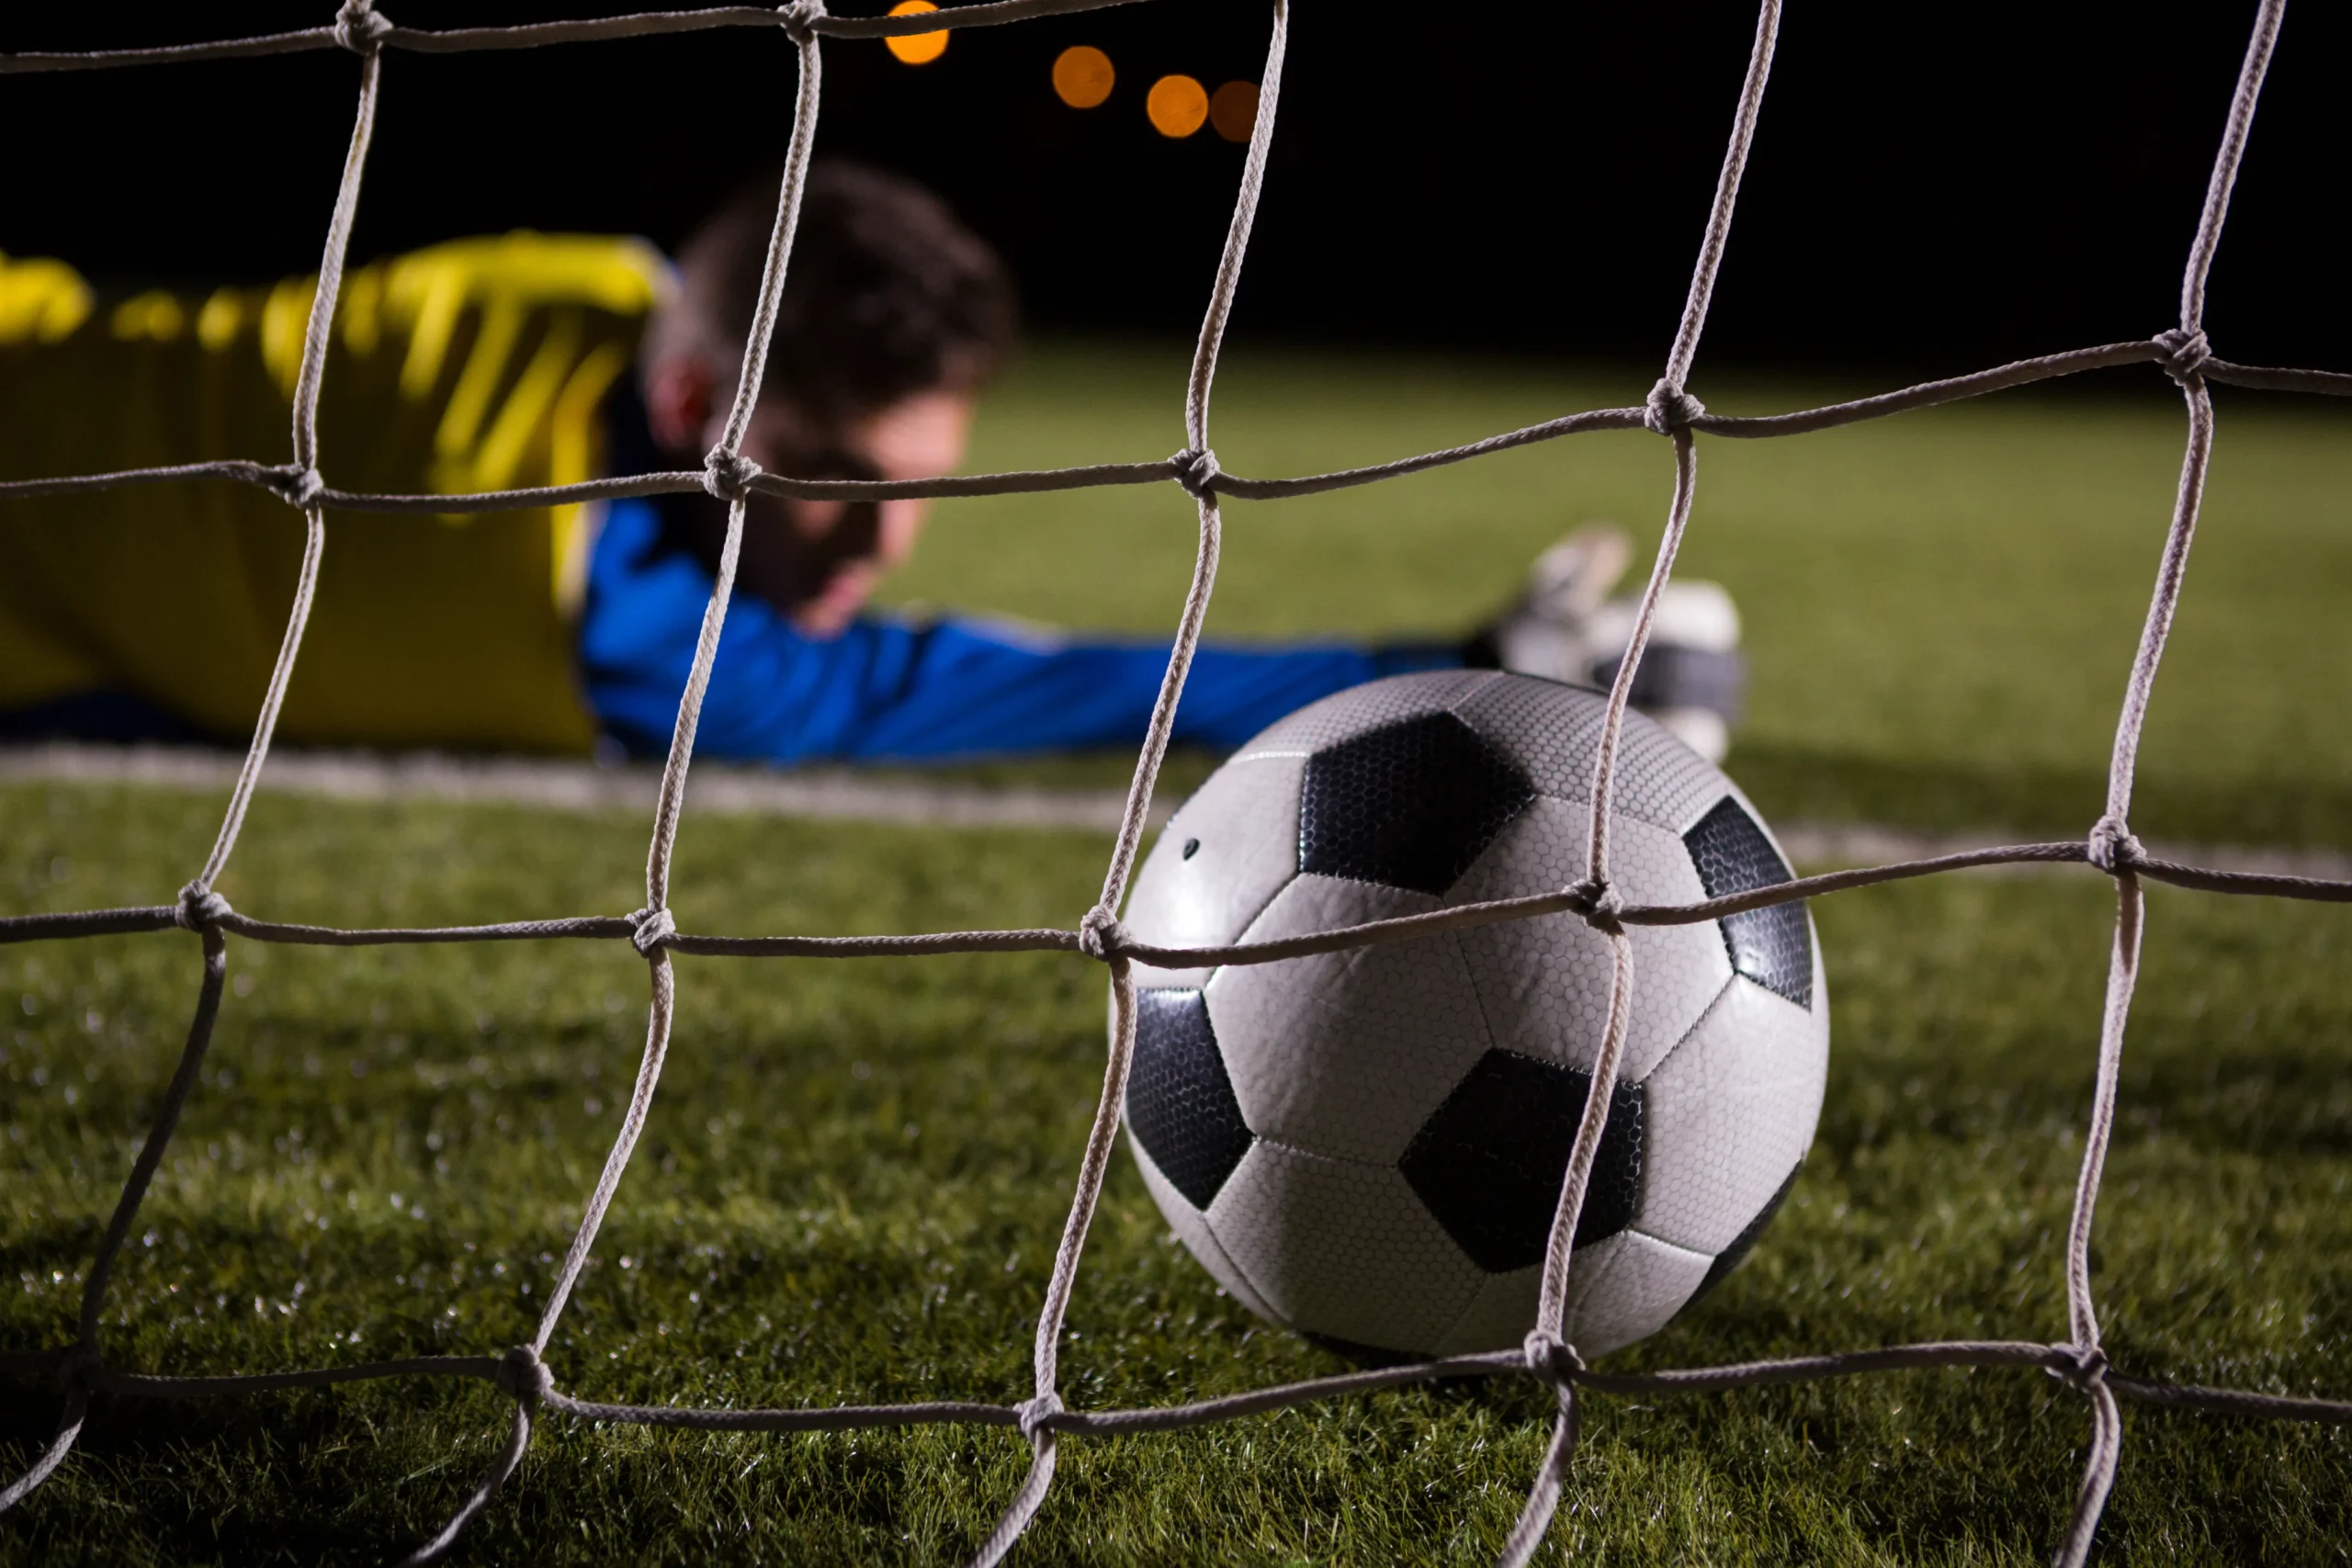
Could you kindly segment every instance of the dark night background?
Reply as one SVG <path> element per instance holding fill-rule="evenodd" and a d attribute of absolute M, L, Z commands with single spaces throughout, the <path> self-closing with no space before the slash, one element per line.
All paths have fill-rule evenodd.
<path fill-rule="evenodd" d="M 2179 273 L 2254 8 L 2251 1 L 1951 6 L 1804 0 L 1791 6 L 1702 361 L 1954 371 L 2017 355 L 2151 333 L 2175 322 Z M 1250 339 L 1423 345 L 1645 362 L 1662 356 L 1685 288 L 1755 20 L 1737 0 L 1464 8 L 1301 0 L 1268 187 L 1236 322 Z M 910 68 L 872 42 L 829 42 L 820 147 L 911 171 L 935 185 L 1013 261 L 1032 321 L 1046 329 L 1182 333 L 1196 325 L 1242 154 L 1211 131 L 1169 142 L 1144 121 L 1144 88 L 1169 71 L 1216 84 L 1260 73 L 1268 13 L 1260 0 L 1166 0 L 1102 13 L 957 33 L 942 61 Z M 636 231 L 673 243 L 716 197 L 782 152 L 793 97 L 792 48 L 780 31 L 734 30 L 457 57 L 392 51 L 354 252 L 362 259 L 454 235 L 518 227 Z M 254 280 L 313 269 L 350 124 L 356 62 L 330 51 L 251 62 L 0 78 L 0 249 L 64 256 L 102 282 Z M 2352 8 L 2305 2 L 2290 10 L 2216 271 L 2207 324 L 2224 357 L 2341 367 L 2352 362 L 2352 313 L 2340 303 L 2352 250 L 2345 183 L 2352 149 L 2340 85 L 2352 57 Z M 332 0 L 201 6 L 17 4 L 0 22 L 0 50 L 171 43 L 331 20 Z M 385 0 L 395 21 L 437 28 L 627 9 L 610 0 Z M 1053 56 L 1079 41 L 1104 48 L 1121 73 L 1109 104 L 1083 113 L 1059 104 L 1047 81 Z"/>

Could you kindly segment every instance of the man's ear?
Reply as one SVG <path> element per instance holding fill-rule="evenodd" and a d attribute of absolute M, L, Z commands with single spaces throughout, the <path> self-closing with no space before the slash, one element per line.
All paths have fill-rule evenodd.
<path fill-rule="evenodd" d="M 646 377 L 645 398 L 650 432 L 658 446 L 673 452 L 699 452 L 712 411 L 716 378 L 709 366 L 698 358 L 682 357 L 662 361 L 651 368 Z"/>

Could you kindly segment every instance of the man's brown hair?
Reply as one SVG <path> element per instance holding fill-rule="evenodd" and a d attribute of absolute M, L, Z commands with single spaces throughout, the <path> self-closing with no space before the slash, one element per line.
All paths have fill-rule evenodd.
<path fill-rule="evenodd" d="M 964 225 L 940 198 L 911 180 L 853 162 L 822 159 L 810 167 L 762 389 L 763 399 L 781 399 L 822 423 L 857 417 L 928 389 L 974 390 L 1000 367 L 1017 333 L 1017 311 L 1011 279 L 993 249 Z M 647 367 L 690 355 L 718 370 L 721 400 L 730 396 L 755 309 L 775 211 L 780 172 L 745 186 L 707 219 L 679 249 L 679 294 L 649 325 L 641 361 Z"/>

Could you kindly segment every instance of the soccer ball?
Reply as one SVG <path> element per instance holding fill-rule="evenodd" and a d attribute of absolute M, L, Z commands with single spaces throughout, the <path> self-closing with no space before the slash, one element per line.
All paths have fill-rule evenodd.
<path fill-rule="evenodd" d="M 1367 1359 L 1516 1348 L 1534 1324 L 1542 1256 L 1606 1021 L 1613 968 L 1608 940 L 1576 915 L 1560 913 L 1272 964 L 1178 972 L 1136 966 L 1138 1029 L 1125 1110 L 1137 1164 L 1173 1231 L 1224 1287 L 1258 1314 Z M 1174 816 L 1136 878 L 1124 924 L 1135 938 L 1159 946 L 1207 946 L 1290 936 L 1464 903 L 1563 889 L 1584 875 L 1592 765 L 1606 703 L 1591 691 L 1516 674 L 1453 671 L 1375 681 L 1283 718 L 1227 761 Z M 1794 903 L 1679 927 L 1633 927 L 1634 996 L 1620 1077 L 1575 1237 L 1566 1337 L 1589 1357 L 1651 1335 L 1736 1267 L 1785 1195 L 1815 1133 L 1827 1067 L 1827 996 L 1809 913 Z M 1744 796 L 1723 774 L 1648 719 L 1628 714 L 1618 750 L 1611 874 L 1627 903 L 1685 903 L 1789 880 L 1788 863 Z"/>

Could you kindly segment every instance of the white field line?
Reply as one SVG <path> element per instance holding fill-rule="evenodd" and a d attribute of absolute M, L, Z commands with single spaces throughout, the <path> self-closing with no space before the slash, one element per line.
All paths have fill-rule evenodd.
<path fill-rule="evenodd" d="M 689 777 L 688 809 L 699 813 L 795 817 L 886 823 L 1117 831 L 1124 797 L 1112 791 L 993 786 L 872 776 L 846 770 L 785 771 L 697 762 Z M 428 752 L 301 751 L 273 750 L 258 788 L 347 800 L 425 799 L 521 805 L 572 812 L 651 812 L 656 802 L 661 771 L 655 763 L 604 765 L 576 760 L 458 757 Z M 205 748 L 50 742 L 0 747 L 0 782 L 125 783 L 199 792 L 225 790 L 234 782 L 241 758 Z M 1154 824 L 1164 821 L 1170 807 L 1155 808 Z"/>
<path fill-rule="evenodd" d="M 1115 832 L 1124 798 L 1120 791 L 989 785 L 872 775 L 848 770 L 785 771 L 697 762 L 689 784 L 690 811 L 898 824 Z M 424 799 L 520 805 L 572 812 L 650 811 L 660 772 L 651 764 L 603 765 L 570 760 L 457 757 L 439 754 L 277 750 L 273 752 L 259 785 L 265 790 L 352 800 Z M 233 782 L 240 760 L 233 754 L 200 748 L 51 742 L 0 747 L 0 782 L 121 783 L 201 792 L 225 790 Z M 1777 823 L 1774 829 L 1793 863 L 1817 868 L 1891 863 L 2018 841 L 2019 835 L 1991 830 L 1928 835 L 1872 824 Z M 2222 870 L 2352 880 L 2352 852 L 2303 848 L 2197 845 L 2151 841 L 2151 854 Z M 1969 874 L 2041 874 L 2065 867 L 1989 867 Z M 1162 799 L 1153 807 L 1153 826 L 1163 824 L 1173 804 Z"/>

